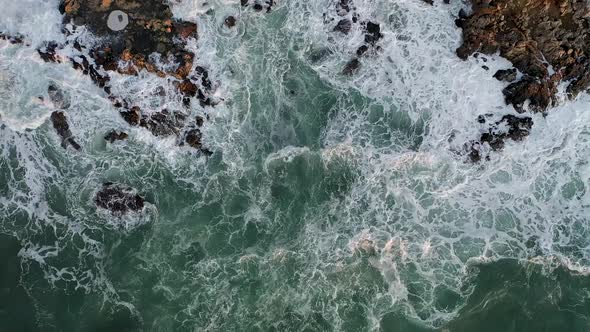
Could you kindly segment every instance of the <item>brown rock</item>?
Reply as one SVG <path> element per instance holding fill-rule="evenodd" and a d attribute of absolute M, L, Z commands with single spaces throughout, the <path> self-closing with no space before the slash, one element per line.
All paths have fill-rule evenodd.
<path fill-rule="evenodd" d="M 468 16 L 463 12 L 459 14 L 457 25 L 463 28 L 463 43 L 457 50 L 457 55 L 463 59 L 476 52 L 491 54 L 498 52 L 512 63 L 525 76 L 518 82 L 514 82 L 504 90 L 506 101 L 514 106 L 518 111 L 522 111 L 526 100 L 530 101 L 532 111 L 544 111 L 556 101 L 557 86 L 560 81 L 568 82 L 567 91 L 572 97 L 587 89 L 590 83 L 590 62 L 588 56 L 590 52 L 590 26 L 587 21 L 590 11 L 585 1 L 581 0 L 490 0 L 471 0 L 474 13 Z M 549 66 L 555 69 L 555 74 L 549 70 Z"/>
<path fill-rule="evenodd" d="M 55 111 L 51 114 L 50 119 L 54 128 L 58 134 L 62 139 L 61 146 L 65 149 L 69 143 L 74 149 L 79 150 L 81 149 L 80 145 L 75 141 L 71 132 L 64 112 L 60 111 Z"/>

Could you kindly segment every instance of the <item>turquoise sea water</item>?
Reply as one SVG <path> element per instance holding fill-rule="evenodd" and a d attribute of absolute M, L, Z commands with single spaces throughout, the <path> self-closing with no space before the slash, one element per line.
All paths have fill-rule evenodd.
<path fill-rule="evenodd" d="M 142 129 L 128 127 L 98 88 L 67 65 L 43 64 L 35 55 L 34 46 L 59 24 L 56 1 L 27 0 L 17 5 L 6 4 L 0 27 L 29 35 L 32 46 L 0 46 L 0 331 L 560 331 L 588 331 L 590 327 L 589 274 L 590 166 L 590 116 L 584 110 L 590 101 L 586 95 L 555 108 L 546 118 L 534 114 L 535 127 L 526 142 L 512 143 L 483 164 L 470 164 L 460 151 L 479 131 L 475 119 L 481 114 L 501 115 L 512 112 L 502 101 L 501 84 L 490 77 L 494 70 L 508 66 L 505 60 L 491 56 L 487 73 L 475 59 L 464 62 L 453 55 L 462 35 L 452 22 L 462 3 L 426 5 L 420 0 L 355 1 L 361 19 L 379 22 L 384 35 L 378 51 L 363 60 L 360 72 L 350 77 L 339 74 L 364 37 L 359 25 L 347 36 L 333 32 L 334 3 L 324 0 L 279 2 L 270 14 L 257 13 L 228 1 L 181 1 L 173 6 L 175 15 L 198 22 L 201 36 L 193 48 L 218 84 L 219 106 L 204 109 L 194 104 L 192 114 L 208 114 L 203 140 L 214 154 L 207 158 L 170 140 L 156 138 Z M 93 194 L 108 180 L 135 187 L 148 203 L 143 214 L 119 218 L 94 207 Z M 73 133 L 84 150 L 63 150 L 47 118 L 52 107 L 31 101 L 46 90 L 50 81 L 66 90 L 72 105 L 67 112 Z M 138 77 L 113 77 L 113 91 L 145 105 L 161 106 L 152 91 L 168 83 L 146 72 Z M 108 146 L 102 138 L 109 129 L 124 129 L 131 134 L 127 141 Z M 229 30 L 221 24 L 227 15 L 238 15 L 238 27 Z M 173 93 L 163 103 L 178 105 Z"/>

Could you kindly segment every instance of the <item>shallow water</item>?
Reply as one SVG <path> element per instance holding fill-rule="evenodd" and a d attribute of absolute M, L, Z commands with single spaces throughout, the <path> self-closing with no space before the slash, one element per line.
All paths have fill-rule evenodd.
<path fill-rule="evenodd" d="M 43 64 L 34 48 L 43 40 L 60 38 L 57 0 L 1 1 L 0 29 L 27 36 L 30 47 L 0 43 L 0 231 L 0 330 L 15 331 L 585 331 L 590 330 L 590 236 L 590 165 L 590 115 L 586 110 L 590 97 L 584 94 L 551 110 L 548 116 L 532 115 L 536 125 L 525 142 L 510 142 L 483 164 L 470 164 L 461 149 L 480 132 L 477 115 L 515 113 L 503 103 L 502 84 L 490 76 L 510 64 L 499 57 L 490 57 L 485 72 L 481 58 L 462 61 L 453 54 L 462 36 L 452 21 L 464 3 L 426 5 L 418 0 L 354 1 L 361 20 L 379 21 L 384 37 L 376 54 L 363 59 L 360 71 L 352 77 L 341 75 L 342 68 L 362 42 L 363 33 L 357 25 L 348 37 L 334 31 L 335 2 L 324 0 L 281 1 L 268 15 L 241 8 L 237 1 L 180 1 L 173 6 L 175 15 L 199 23 L 199 41 L 190 46 L 218 84 L 219 105 L 205 109 L 194 105 L 190 112 L 210 115 L 204 130 L 204 143 L 214 154 L 208 159 L 170 139 L 157 139 L 142 128 L 129 128 L 98 87 L 68 65 Z M 113 92 L 137 102 L 144 108 L 181 107 L 169 84 L 146 72 L 137 77 L 113 77 Z M 149 203 L 144 215 L 117 218 L 95 208 L 92 197 L 106 180 L 136 187 Z M 83 151 L 63 150 L 48 118 L 53 106 L 36 102 L 51 81 L 69 93 L 71 105 L 67 112 L 73 133 Z M 127 142 L 106 145 L 102 136 L 111 129 L 124 129 L 131 134 Z M 230 13 L 238 18 L 237 28 L 229 29 L 221 24 Z M 152 95 L 162 84 L 169 94 L 163 101 Z"/>

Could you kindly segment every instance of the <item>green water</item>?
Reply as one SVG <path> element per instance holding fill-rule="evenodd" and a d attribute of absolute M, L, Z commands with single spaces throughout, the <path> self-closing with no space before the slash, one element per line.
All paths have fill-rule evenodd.
<path fill-rule="evenodd" d="M 522 165 L 518 156 L 498 157 L 516 160 L 514 166 L 474 166 L 432 143 L 448 139 L 437 137 L 437 112 L 447 115 L 443 97 L 427 90 L 404 93 L 383 83 L 386 93 L 375 93 L 333 73 L 344 61 L 337 46 L 329 44 L 330 52 L 312 36 L 314 28 L 292 25 L 311 3 L 295 1 L 267 15 L 244 16 L 237 33 L 228 33 L 216 23 L 225 16 L 220 8 L 203 19 L 211 35 L 202 41 L 215 46 L 218 69 L 213 71 L 231 96 L 210 113 L 204 136 L 214 154 L 208 158 L 148 139 L 142 130 L 133 131 L 128 142 L 108 146 L 101 138 L 106 130 L 124 124 L 106 100 L 91 97 L 96 92 L 90 83 L 82 83 L 71 93 L 81 99 L 68 114 L 84 152 L 63 151 L 49 123 L 21 134 L 5 126 L 0 129 L 2 148 L 0 159 L 0 331 L 517 331 L 590 331 L 590 275 L 567 268 L 563 258 L 576 267 L 587 266 L 587 217 L 575 197 L 584 197 L 587 179 L 558 162 L 550 167 L 565 177 L 539 177 L 523 191 L 517 186 L 537 164 Z M 136 187 L 149 203 L 144 215 L 123 220 L 96 209 L 91 197 L 106 180 Z M 457 35 L 450 27 L 449 37 L 432 45 L 449 51 L 440 56 L 450 62 Z M 406 82 L 431 70 L 408 66 Z M 420 114 L 422 94 L 435 101 Z M 532 234 L 543 234 L 555 241 L 549 247 Z M 398 2 L 384 3 L 385 8 L 400 10 Z M 548 210 L 565 211 L 561 217 L 542 213 Z M 452 68 L 442 72 L 439 76 L 452 76 Z M 385 27 L 400 25 L 392 18 Z M 443 27 L 453 21 L 445 15 Z"/>

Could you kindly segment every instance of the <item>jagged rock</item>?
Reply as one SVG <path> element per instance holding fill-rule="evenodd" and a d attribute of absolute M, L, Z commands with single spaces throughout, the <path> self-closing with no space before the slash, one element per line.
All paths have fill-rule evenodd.
<path fill-rule="evenodd" d="M 567 92 L 572 97 L 587 89 L 590 82 L 590 61 L 588 57 L 590 50 L 590 26 L 587 19 L 590 14 L 587 3 L 582 0 L 540 0 L 536 1 L 490 0 L 471 0 L 473 12 L 470 16 L 461 11 L 456 22 L 458 26 L 463 28 L 463 43 L 457 50 L 458 56 L 464 59 L 475 52 L 490 54 L 499 52 L 501 56 L 509 60 L 523 74 L 523 78 L 505 89 L 506 101 L 514 106 L 518 111 L 522 111 L 526 100 L 530 100 L 529 107 L 531 111 L 544 111 L 556 102 L 557 85 L 561 82 L 567 82 Z"/>
<path fill-rule="evenodd" d="M 52 102 L 55 108 L 60 109 L 66 109 L 70 107 L 70 103 L 68 99 L 64 94 L 63 91 L 53 84 L 48 85 L 48 94 L 49 98 Z"/>
<path fill-rule="evenodd" d="M 61 146 L 65 149 L 69 143 L 74 149 L 79 150 L 81 149 L 80 145 L 75 141 L 71 132 L 64 112 L 60 111 L 55 111 L 51 114 L 50 119 L 54 128 L 58 134 L 62 139 Z"/>
<path fill-rule="evenodd" d="M 500 81 L 512 82 L 516 80 L 517 76 L 517 70 L 515 69 L 508 69 L 504 70 L 499 70 L 495 73 L 493 77 Z"/>
<path fill-rule="evenodd" d="M 141 110 L 139 107 L 135 106 L 130 109 L 122 111 L 120 113 L 124 120 L 131 125 L 136 126 L 140 125 L 141 117 Z"/>
<path fill-rule="evenodd" d="M 104 137 L 105 140 L 111 143 L 113 143 L 118 140 L 124 140 L 128 138 L 128 134 L 124 132 L 112 130 L 113 131 L 108 132 Z"/>
<path fill-rule="evenodd" d="M 353 58 L 355 59 L 350 60 L 345 66 L 342 72 L 345 75 L 352 75 L 356 72 L 357 72 L 360 67 L 360 60 L 357 58 Z"/>
<path fill-rule="evenodd" d="M 179 135 L 179 129 L 183 126 L 185 118 L 181 113 L 176 113 L 174 114 L 165 109 L 159 112 L 155 112 L 146 117 L 142 117 L 139 125 L 147 129 L 155 136 L 162 136 Z"/>
<path fill-rule="evenodd" d="M 350 31 L 352 27 L 352 21 L 346 18 L 341 20 L 337 23 L 337 24 L 334 29 L 334 31 L 338 31 L 344 33 L 344 34 L 348 34 Z"/>
<path fill-rule="evenodd" d="M 41 58 L 46 62 L 52 62 L 56 63 L 60 62 L 60 61 L 56 54 L 56 51 L 59 46 L 57 43 L 53 42 L 49 42 L 37 50 Z"/>
<path fill-rule="evenodd" d="M 233 16 L 229 16 L 224 20 L 224 24 L 228 27 L 230 28 L 235 26 L 236 24 L 236 18 Z"/>
<path fill-rule="evenodd" d="M 267 0 L 262 3 L 258 1 L 254 0 L 253 0 L 254 4 L 253 7 L 255 11 L 261 11 L 265 8 L 266 8 L 266 12 L 270 12 L 274 4 L 274 0 Z M 250 0 L 241 0 L 241 6 L 247 7 L 250 3 Z"/>
<path fill-rule="evenodd" d="M 482 147 L 485 143 L 490 146 L 492 150 L 497 151 L 503 148 L 506 140 L 510 139 L 516 141 L 520 141 L 529 135 L 529 132 L 533 124 L 531 117 L 519 117 L 512 115 L 504 115 L 500 120 L 491 124 L 487 131 L 481 135 L 479 141 L 472 143 L 470 149 L 469 156 L 472 162 L 479 162 L 482 158 Z M 485 116 L 478 117 L 478 122 L 483 124 L 487 122 L 487 120 Z"/>
<path fill-rule="evenodd" d="M 107 210 L 116 215 L 122 215 L 128 212 L 139 212 L 143 210 L 145 201 L 144 198 L 137 194 L 135 190 L 129 187 L 108 182 L 103 184 L 102 188 L 96 193 L 94 200 L 95 204 L 99 207 Z"/>
<path fill-rule="evenodd" d="M 18 35 L 11 35 L 4 33 L 0 32 L 0 40 L 5 40 L 12 44 L 22 44 L 24 43 L 24 39 L 22 36 Z"/>
<path fill-rule="evenodd" d="M 366 27 L 365 42 L 368 44 L 373 45 L 384 36 L 381 34 L 380 25 L 369 21 L 369 22 L 366 23 Z"/>

